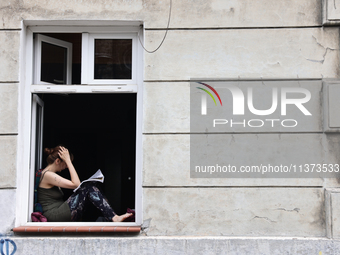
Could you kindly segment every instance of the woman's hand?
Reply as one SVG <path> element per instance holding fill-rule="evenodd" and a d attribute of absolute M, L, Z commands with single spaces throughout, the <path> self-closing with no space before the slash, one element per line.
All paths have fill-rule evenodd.
<path fill-rule="evenodd" d="M 65 162 L 67 162 L 65 163 L 71 162 L 70 155 L 68 149 L 67 149 L 64 147 L 60 146 L 60 148 L 58 152 L 59 157 Z"/>
<path fill-rule="evenodd" d="M 70 183 L 71 181 L 75 187 L 78 187 L 80 185 L 80 181 L 77 173 L 72 163 L 68 149 L 67 149 L 64 147 L 60 146 L 60 149 L 58 153 L 59 156 L 66 164 L 70 174 L 71 179 Z"/>
<path fill-rule="evenodd" d="M 77 173 L 72 163 L 69 151 L 64 147 L 60 146 L 58 153 L 58 155 L 60 159 L 55 160 L 53 164 L 52 164 L 47 167 L 55 169 L 53 171 L 50 169 L 45 168 L 52 171 L 46 171 L 45 177 L 44 177 L 43 181 L 45 184 L 46 188 L 52 186 L 57 186 L 62 188 L 66 188 L 73 189 L 79 186 L 80 185 L 80 181 Z M 58 172 L 66 168 L 68 168 L 70 174 L 71 180 L 66 179 L 55 173 Z"/>

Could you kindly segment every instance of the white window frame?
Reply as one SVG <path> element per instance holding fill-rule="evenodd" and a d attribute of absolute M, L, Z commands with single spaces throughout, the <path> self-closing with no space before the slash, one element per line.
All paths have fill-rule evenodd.
<path fill-rule="evenodd" d="M 82 53 L 82 64 L 82 75 L 81 79 L 83 84 L 110 84 L 125 85 L 136 84 L 137 74 L 137 34 L 128 34 L 120 33 L 112 34 L 104 33 L 106 34 L 96 33 L 83 33 L 82 38 L 82 42 L 86 42 L 82 48 L 83 52 Z M 94 63 L 95 47 L 94 43 L 96 39 L 132 39 L 132 79 L 94 79 Z"/>
<path fill-rule="evenodd" d="M 132 34 L 137 38 L 140 29 L 139 28 L 142 23 L 139 21 L 126 22 L 118 21 L 25 21 L 22 24 L 21 49 L 20 55 L 21 63 L 21 76 L 19 94 L 19 128 L 17 145 L 18 150 L 17 165 L 17 187 L 16 218 L 15 227 L 22 226 L 127 226 L 140 226 L 142 223 L 142 157 L 143 153 L 142 146 L 142 126 L 143 104 L 143 51 L 140 44 L 136 44 L 136 77 L 135 84 L 119 84 L 115 83 L 98 86 L 94 84 L 90 85 L 65 85 L 43 84 L 35 84 L 33 69 L 34 57 L 34 46 L 33 33 L 81 33 L 85 32 L 89 33 L 114 34 Z M 30 222 L 29 218 L 30 214 L 30 203 L 32 203 L 32 192 L 34 185 L 34 181 L 31 177 L 33 173 L 30 168 L 31 136 L 31 128 L 32 96 L 36 93 L 137 93 L 136 126 L 136 162 L 135 169 L 136 173 L 135 184 L 135 198 L 136 222 L 46 222 L 42 223 L 36 222 Z M 139 36 L 143 37 L 143 32 Z"/>
<path fill-rule="evenodd" d="M 67 61 L 66 66 L 67 64 L 66 73 L 66 84 L 71 84 L 72 78 L 72 44 L 68 42 L 60 40 L 46 36 L 39 34 L 37 34 L 35 39 L 34 66 L 34 75 L 35 73 L 34 82 L 36 84 L 52 84 L 45 82 L 41 81 L 41 60 L 42 42 L 50 43 L 50 44 L 59 46 L 67 49 Z"/>
<path fill-rule="evenodd" d="M 42 141 L 43 135 L 43 120 L 44 106 L 44 102 L 40 98 L 40 97 L 33 93 L 32 103 L 31 132 L 31 151 L 38 151 L 38 155 L 31 153 L 30 164 L 30 169 L 36 169 L 34 168 L 41 169 L 42 167 L 42 156 L 43 158 L 42 152 L 43 150 L 42 145 L 43 139 Z M 33 211 L 34 203 L 34 189 L 29 189 L 29 213 Z M 34 173 L 30 173 L 29 182 L 34 184 L 35 177 Z M 35 162 L 37 158 L 38 162 Z M 38 128 L 38 133 L 37 131 Z"/>

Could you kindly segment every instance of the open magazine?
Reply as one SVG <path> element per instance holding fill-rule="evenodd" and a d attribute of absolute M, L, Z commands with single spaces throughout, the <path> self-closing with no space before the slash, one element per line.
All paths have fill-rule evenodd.
<path fill-rule="evenodd" d="M 104 181 L 104 176 L 101 171 L 102 170 L 98 169 L 97 172 L 88 179 L 81 182 L 79 186 L 75 189 L 74 188 L 73 192 L 77 191 L 84 182 L 93 181 L 98 181 L 103 183 Z"/>

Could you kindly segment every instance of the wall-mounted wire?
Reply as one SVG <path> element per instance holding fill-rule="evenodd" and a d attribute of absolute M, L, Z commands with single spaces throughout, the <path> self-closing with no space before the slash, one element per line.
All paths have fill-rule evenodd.
<path fill-rule="evenodd" d="M 138 33 L 138 38 L 141 45 L 145 51 L 149 53 L 153 53 L 157 51 L 162 45 L 167 35 L 170 23 L 171 16 L 172 4 L 172 0 L 170 0 L 169 13 L 168 21 L 166 31 L 164 36 L 160 44 L 155 50 L 151 51 L 150 51 L 146 49 L 141 41 L 140 34 L 140 30 Z M 143 26 L 141 25 L 140 29 L 143 29 Z"/>

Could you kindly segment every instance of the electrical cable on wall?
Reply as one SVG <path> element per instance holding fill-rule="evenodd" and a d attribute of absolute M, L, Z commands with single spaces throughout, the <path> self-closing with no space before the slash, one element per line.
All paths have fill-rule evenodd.
<path fill-rule="evenodd" d="M 138 33 L 138 38 L 141 45 L 145 51 L 149 53 L 153 53 L 157 51 L 162 45 L 167 35 L 169 27 L 171 16 L 172 4 L 172 0 L 170 0 L 169 13 L 168 21 L 166 31 L 164 36 L 160 44 L 155 50 L 151 51 L 150 51 L 146 49 L 141 41 L 140 36 L 140 30 Z M 141 26 L 141 30 L 143 28 L 142 24 Z"/>

